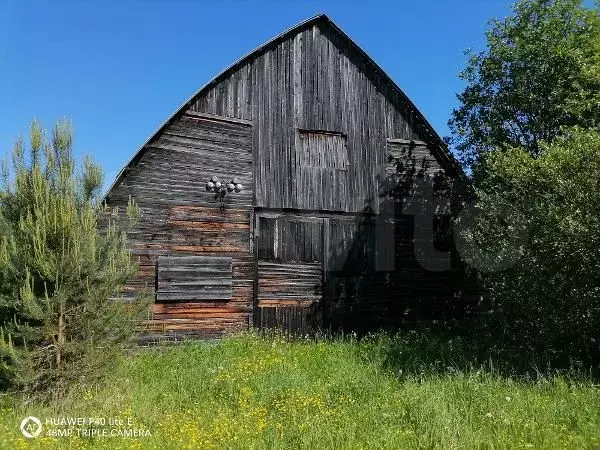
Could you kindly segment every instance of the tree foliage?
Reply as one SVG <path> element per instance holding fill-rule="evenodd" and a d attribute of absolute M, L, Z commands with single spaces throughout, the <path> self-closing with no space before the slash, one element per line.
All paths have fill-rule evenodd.
<path fill-rule="evenodd" d="M 487 46 L 485 50 L 470 55 L 466 69 L 459 75 L 468 85 L 458 96 L 460 106 L 453 111 L 449 125 L 453 135 L 453 142 L 464 164 L 473 165 L 487 152 L 506 147 L 520 147 L 533 155 L 538 155 L 542 141 L 548 142 L 558 136 L 562 126 L 598 127 L 600 123 L 600 20 L 599 9 L 586 9 L 579 0 L 520 0 L 514 7 L 513 15 L 505 19 L 492 21 L 486 34 Z"/>
<path fill-rule="evenodd" d="M 101 373 L 99 369 L 106 365 L 132 335 L 138 318 L 146 306 L 144 301 L 129 303 L 117 299 L 119 290 L 137 268 L 126 247 L 126 229 L 135 223 L 139 212 L 132 201 L 125 215 L 116 210 L 110 211 L 102 205 L 99 195 L 103 179 L 102 170 L 87 157 L 77 171 L 72 151 L 72 135 L 68 122 L 57 123 L 49 143 L 40 127 L 35 121 L 31 128 L 30 147 L 26 152 L 22 140 L 16 143 L 12 157 L 12 165 L 4 164 L 2 189 L 0 195 L 0 387 L 6 389 L 25 389 L 45 391 L 50 388 L 59 392 L 75 379 L 84 380 Z"/>
<path fill-rule="evenodd" d="M 497 271 L 482 270 L 481 275 L 488 292 L 496 301 L 508 331 L 526 348 L 547 356 L 549 361 L 566 361 L 570 357 L 600 367 L 600 219 L 600 134 L 592 130 L 569 129 L 551 143 L 541 143 L 537 158 L 522 147 L 490 153 L 483 158 L 485 176 L 475 178 L 479 211 L 474 226 L 466 228 L 473 249 L 511 248 L 519 256 L 510 267 Z M 521 217 L 519 225 L 527 231 L 525 240 L 510 241 L 519 230 L 506 219 L 515 215 Z"/>

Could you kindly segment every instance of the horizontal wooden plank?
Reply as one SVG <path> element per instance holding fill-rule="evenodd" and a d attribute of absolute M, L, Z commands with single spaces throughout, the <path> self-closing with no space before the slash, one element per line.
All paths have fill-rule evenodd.
<path fill-rule="evenodd" d="M 163 256 L 159 258 L 159 264 L 167 266 L 171 265 L 175 267 L 176 266 L 226 266 L 231 267 L 232 261 L 231 257 L 220 257 L 199 255 L 197 256 Z"/>
<path fill-rule="evenodd" d="M 231 300 L 231 294 L 227 293 L 204 291 L 193 291 L 186 290 L 182 291 L 156 291 L 156 301 L 185 301 L 183 300 L 192 301 L 227 301 Z"/>
<path fill-rule="evenodd" d="M 214 120 L 224 122 L 229 122 L 237 124 L 248 125 L 252 125 L 252 121 L 250 120 L 232 117 L 212 114 L 199 112 L 188 109 L 185 114 L 194 118 L 200 118 Z"/>
<path fill-rule="evenodd" d="M 387 142 L 392 144 L 405 145 L 423 146 L 427 147 L 429 144 L 428 143 L 420 140 L 407 139 L 395 138 L 387 138 Z"/>
<path fill-rule="evenodd" d="M 305 297 L 301 298 L 261 298 L 258 303 L 258 307 L 268 307 L 295 306 L 309 307 L 319 303 L 321 299 L 318 297 Z"/>

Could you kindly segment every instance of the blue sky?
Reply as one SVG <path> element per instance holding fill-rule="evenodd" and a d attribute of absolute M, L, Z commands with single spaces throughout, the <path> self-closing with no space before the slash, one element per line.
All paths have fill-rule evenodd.
<path fill-rule="evenodd" d="M 72 120 L 75 132 L 75 151 L 78 157 L 89 154 L 105 168 L 107 185 L 135 151 L 171 113 L 199 88 L 232 62 L 280 32 L 320 12 L 326 13 L 396 81 L 442 136 L 449 134 L 447 122 L 463 84 L 457 77 L 466 62 L 463 52 L 466 48 L 481 49 L 484 45 L 484 33 L 488 19 L 509 15 L 512 2 L 505 0 L 437 0 L 378 2 L 373 1 L 267 2 L 235 1 L 106 1 L 88 2 L 0 0 L 0 156 L 10 152 L 16 136 L 26 135 L 31 120 L 36 116 L 48 130 L 57 119 L 66 117 Z"/>

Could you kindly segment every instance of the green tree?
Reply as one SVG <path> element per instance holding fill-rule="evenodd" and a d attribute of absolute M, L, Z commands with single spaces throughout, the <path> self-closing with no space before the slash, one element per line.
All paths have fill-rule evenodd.
<path fill-rule="evenodd" d="M 54 129 L 51 142 L 47 142 L 38 123 L 34 122 L 31 128 L 30 149 L 26 152 L 21 140 L 15 144 L 11 164 L 4 164 L 2 189 L 0 195 L 0 387 L 6 389 L 23 389 L 41 392 L 61 392 L 73 381 L 89 380 L 102 373 L 102 368 L 114 360 L 115 355 L 132 336 L 138 319 L 146 307 L 145 301 L 127 302 L 118 299 L 120 289 L 137 268 L 126 246 L 126 230 L 136 222 L 139 212 L 132 201 L 125 214 L 105 208 L 99 196 L 103 178 L 101 168 L 86 158 L 80 170 L 76 170 L 72 149 L 72 136 L 69 123 L 59 122 Z"/>
<path fill-rule="evenodd" d="M 496 302 L 509 334 L 521 345 L 550 361 L 568 364 L 570 356 L 600 369 L 600 233 L 600 135 L 593 130 L 567 129 L 550 144 L 541 143 L 536 158 L 525 149 L 517 148 L 487 154 L 482 161 L 487 176 L 475 179 L 479 213 L 471 226 L 461 227 L 459 219 L 457 228 L 474 253 L 463 254 L 467 260 L 477 261 L 477 248 L 503 257 L 503 248 L 520 255 L 510 267 L 497 271 L 482 270 L 481 276 L 488 292 Z M 527 229 L 526 238 L 515 247 L 513 238 L 521 229 Z M 510 216 L 518 216 L 521 220 L 515 222 Z"/>
<path fill-rule="evenodd" d="M 471 55 L 466 68 L 460 75 L 467 85 L 463 92 L 458 95 L 459 107 L 453 111 L 449 125 L 452 132 L 452 141 L 464 165 L 473 166 L 485 153 L 505 147 L 522 147 L 534 156 L 540 153 L 540 141 L 550 141 L 559 135 L 562 126 L 596 127 L 600 125 L 600 20 L 599 9 L 586 9 L 579 0 L 520 0 L 514 7 L 513 15 L 503 20 L 493 20 L 486 34 L 487 46 L 485 50 Z"/>

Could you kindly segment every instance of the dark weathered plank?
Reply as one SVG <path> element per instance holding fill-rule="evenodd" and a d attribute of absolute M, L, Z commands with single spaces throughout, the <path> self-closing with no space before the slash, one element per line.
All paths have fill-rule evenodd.
<path fill-rule="evenodd" d="M 157 263 L 157 280 L 156 301 L 191 301 L 232 300 L 232 258 L 228 257 L 202 256 L 159 256 Z"/>

